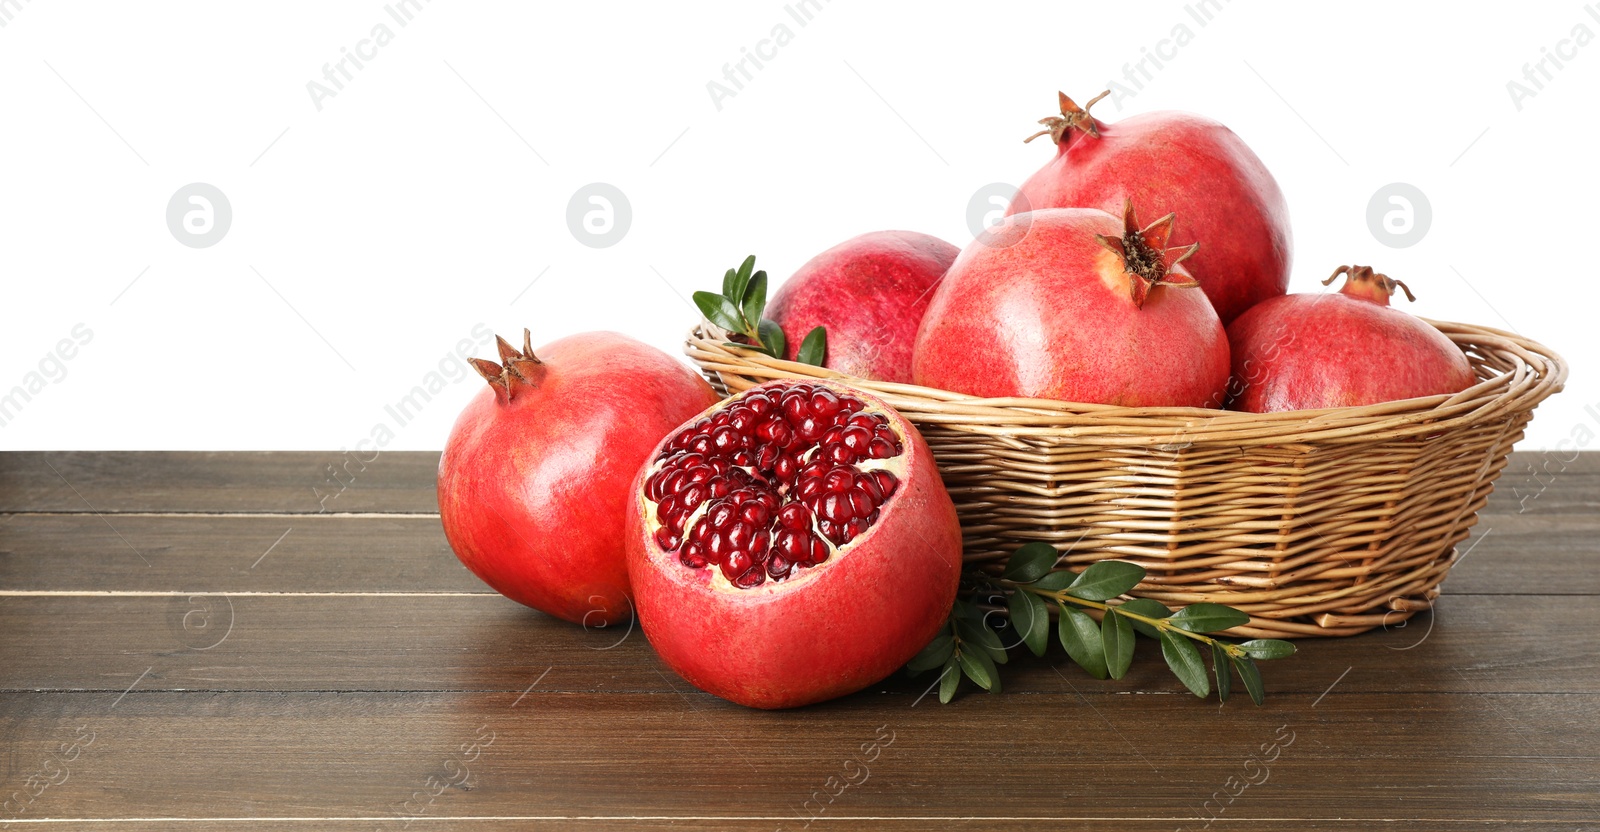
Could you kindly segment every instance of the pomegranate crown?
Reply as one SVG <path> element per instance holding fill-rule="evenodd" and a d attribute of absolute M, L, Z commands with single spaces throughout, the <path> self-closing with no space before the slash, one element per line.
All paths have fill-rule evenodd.
<path fill-rule="evenodd" d="M 544 364 L 535 356 L 531 346 L 531 333 L 525 327 L 523 348 L 520 352 L 501 337 L 495 336 L 502 363 L 470 357 L 469 362 L 488 382 L 495 389 L 497 398 L 503 403 L 512 400 L 521 388 L 535 388 L 544 371 Z"/>
<path fill-rule="evenodd" d="M 1408 301 L 1415 302 L 1415 297 L 1409 288 L 1402 282 L 1375 271 L 1369 266 L 1352 265 L 1348 266 L 1340 265 L 1322 284 L 1328 286 L 1342 274 L 1349 276 L 1341 290 L 1342 294 L 1367 300 L 1387 306 L 1397 287 L 1403 291 Z"/>
<path fill-rule="evenodd" d="M 1167 247 L 1175 219 L 1175 213 L 1170 213 L 1140 229 L 1131 200 L 1125 200 L 1123 219 L 1124 233 L 1122 237 L 1112 237 L 1096 234 L 1095 239 L 1102 246 L 1118 256 L 1129 279 L 1130 295 L 1136 307 L 1142 308 L 1152 288 L 1159 285 L 1181 288 L 1199 288 L 1199 283 L 1180 264 L 1198 251 L 1199 241 L 1181 249 L 1181 253 L 1169 259 L 1167 252 L 1175 250 Z"/>
<path fill-rule="evenodd" d="M 1110 94 L 1109 89 L 1096 96 L 1081 107 L 1063 92 L 1058 92 L 1061 114 L 1049 116 L 1038 121 L 1046 128 L 1023 140 L 1027 143 L 1040 136 L 1048 134 L 1056 144 L 1060 144 L 1067 135 L 1069 130 L 1077 129 L 1095 138 L 1099 138 L 1098 124 L 1088 111 L 1093 105 Z"/>

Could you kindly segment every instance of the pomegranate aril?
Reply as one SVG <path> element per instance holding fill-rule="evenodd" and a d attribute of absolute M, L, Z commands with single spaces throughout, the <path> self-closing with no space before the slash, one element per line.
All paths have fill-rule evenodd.
<path fill-rule="evenodd" d="M 712 452 L 713 448 L 712 441 L 708 435 L 700 434 L 695 436 L 688 447 L 695 453 L 708 454 Z"/>
<path fill-rule="evenodd" d="M 872 431 L 865 427 L 857 425 L 852 425 L 841 432 L 840 441 L 842 445 L 852 451 L 859 452 L 865 451 L 873 437 Z"/>
<path fill-rule="evenodd" d="M 886 459 L 897 455 L 896 447 L 889 441 L 879 438 L 874 438 L 869 445 L 868 450 L 868 457 L 875 459 Z"/>
<path fill-rule="evenodd" d="M 730 411 L 724 410 L 713 415 L 710 419 L 710 427 L 717 428 L 728 425 L 731 420 Z"/>
<path fill-rule="evenodd" d="M 713 498 L 719 498 L 727 495 L 732 487 L 728 480 L 722 477 L 719 477 L 712 480 L 707 484 L 709 495 Z"/>
<path fill-rule="evenodd" d="M 809 566 L 816 566 L 826 561 L 829 556 L 829 550 L 826 544 L 819 538 L 812 536 L 810 543 L 810 554 L 806 564 Z"/>
<path fill-rule="evenodd" d="M 741 434 L 749 434 L 756 422 L 756 416 L 748 406 L 739 406 L 729 409 L 730 418 L 729 425 Z"/>
<path fill-rule="evenodd" d="M 769 471 L 773 470 L 776 461 L 780 455 L 780 451 L 775 445 L 764 445 L 757 449 L 753 464 L 758 470 L 765 471 Z"/>
<path fill-rule="evenodd" d="M 766 579 L 766 574 L 764 569 L 760 564 L 756 564 L 742 576 L 733 580 L 734 585 L 742 589 L 749 589 L 761 585 Z"/>
<path fill-rule="evenodd" d="M 842 493 L 830 492 L 823 499 L 820 513 L 822 517 L 836 524 L 842 524 L 854 518 L 854 510 L 848 496 Z"/>
<path fill-rule="evenodd" d="M 822 479 L 815 477 L 809 478 L 802 478 L 796 492 L 802 501 L 808 501 L 822 493 L 824 489 Z"/>
<path fill-rule="evenodd" d="M 659 547 L 666 551 L 672 551 L 678 548 L 681 542 L 680 538 L 665 527 L 656 530 L 655 539 Z"/>
<path fill-rule="evenodd" d="M 864 518 L 873 512 L 876 507 L 870 497 L 864 490 L 854 489 L 848 492 L 849 501 L 851 505 L 853 518 Z"/>
<path fill-rule="evenodd" d="M 733 464 L 739 466 L 751 466 L 754 462 L 754 456 L 749 450 L 741 450 L 733 454 L 732 459 Z"/>
<path fill-rule="evenodd" d="M 725 577 L 732 581 L 750 570 L 754 563 L 748 553 L 742 550 L 736 549 L 725 552 L 725 558 L 718 563 Z"/>
<path fill-rule="evenodd" d="M 792 389 L 782 397 L 781 404 L 782 412 L 790 422 L 797 422 L 808 415 L 809 410 L 805 395 Z"/>
<path fill-rule="evenodd" d="M 753 536 L 753 529 L 749 524 L 741 523 L 736 523 L 726 530 L 725 534 L 729 544 L 741 550 L 747 548 Z"/>
<path fill-rule="evenodd" d="M 818 416 L 827 418 L 831 417 L 840 411 L 842 406 L 838 395 L 826 388 L 818 388 L 809 395 L 809 407 L 811 412 Z"/>
<path fill-rule="evenodd" d="M 853 486 L 855 477 L 852 471 L 847 468 L 835 468 L 826 474 L 823 481 L 826 489 L 831 492 L 841 492 L 850 490 Z"/>
<path fill-rule="evenodd" d="M 764 505 L 759 502 L 752 501 L 743 505 L 740 510 L 740 516 L 748 523 L 757 528 L 765 528 L 772 518 L 770 510 Z"/>
<path fill-rule="evenodd" d="M 868 474 L 857 474 L 854 478 L 854 484 L 855 488 L 864 492 L 875 505 L 883 500 L 883 493 L 876 479 Z"/>
<path fill-rule="evenodd" d="M 736 515 L 736 509 L 724 501 L 710 507 L 700 522 L 718 530 L 725 530 L 734 522 Z"/>
<path fill-rule="evenodd" d="M 702 521 L 696 524 L 689 534 L 691 543 L 695 543 L 704 544 L 715 531 L 714 527 L 710 523 Z"/>
<path fill-rule="evenodd" d="M 808 558 L 810 550 L 810 534 L 806 531 L 801 531 L 785 528 L 779 530 L 775 537 L 773 548 L 775 558 L 780 556 L 794 563 L 803 562 Z"/>
<path fill-rule="evenodd" d="M 784 529 L 805 530 L 810 527 L 811 513 L 805 505 L 798 503 L 790 503 L 782 507 L 778 513 L 778 522 Z"/>
<path fill-rule="evenodd" d="M 773 466 L 773 472 L 778 481 L 787 484 L 793 484 L 797 478 L 800 466 L 793 457 L 785 455 L 779 457 Z"/>
<path fill-rule="evenodd" d="M 819 440 L 819 444 L 826 446 L 840 444 L 843 428 L 836 426 L 828 429 Z"/>
<path fill-rule="evenodd" d="M 894 493 L 898 485 L 898 481 L 892 473 L 884 470 L 876 470 L 871 473 L 879 488 L 885 500 Z"/>
<path fill-rule="evenodd" d="M 870 527 L 870 523 L 864 518 L 858 517 L 845 524 L 844 529 L 844 540 L 847 542 L 852 540 L 864 533 Z"/>
<path fill-rule="evenodd" d="M 761 503 L 770 512 L 777 512 L 779 505 L 779 501 L 776 495 L 769 491 L 762 491 L 756 494 L 757 501 Z"/>
<path fill-rule="evenodd" d="M 710 562 L 705 558 L 703 546 L 696 543 L 689 543 L 680 554 L 680 562 L 686 566 L 695 569 L 704 568 Z"/>
<path fill-rule="evenodd" d="M 792 568 L 791 562 L 782 556 L 775 555 L 766 563 L 766 572 L 773 580 L 780 580 L 788 576 Z"/>
<path fill-rule="evenodd" d="M 758 393 L 750 396 L 744 400 L 744 404 L 750 409 L 753 414 L 759 417 L 763 417 L 772 412 L 775 406 L 771 398 L 765 393 Z"/>
<path fill-rule="evenodd" d="M 680 502 L 684 508 L 686 513 L 691 512 L 709 497 L 709 490 L 704 484 L 694 483 L 687 486 L 678 496 Z"/>
<path fill-rule="evenodd" d="M 799 420 L 795 426 L 795 435 L 801 441 L 809 444 L 817 441 L 826 428 L 826 423 L 816 417 L 808 415 Z"/>
<path fill-rule="evenodd" d="M 836 464 L 845 465 L 851 464 L 857 460 L 859 455 L 842 445 L 834 445 L 827 448 L 822 455 L 823 458 Z"/>

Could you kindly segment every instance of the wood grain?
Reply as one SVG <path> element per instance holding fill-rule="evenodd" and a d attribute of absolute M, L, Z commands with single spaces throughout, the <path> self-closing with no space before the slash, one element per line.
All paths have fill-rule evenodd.
<path fill-rule="evenodd" d="M 226 694 L 205 692 L 108 694 L 8 693 L 0 701 L 22 743 L 24 770 L 81 728 L 94 742 L 81 750 L 62 789 L 42 795 L 30 815 L 83 817 L 235 816 L 382 817 L 397 811 L 433 777 L 462 784 L 412 804 L 422 814 L 467 816 L 738 817 L 767 819 L 767 828 L 800 829 L 807 799 L 812 813 L 879 817 L 1162 818 L 1177 822 L 1205 816 L 1205 803 L 1234 778 L 1260 779 L 1222 812 L 1230 818 L 1507 819 L 1578 822 L 1588 818 L 1600 772 L 1591 715 L 1600 704 L 1596 695 L 1518 697 L 1518 717 L 1508 721 L 1503 701 L 1481 696 L 1423 697 L 1401 694 L 1347 694 L 1312 704 L 1306 697 L 1281 697 L 1264 707 L 1222 711 L 1126 696 L 1086 701 L 1070 693 L 967 698 L 954 708 L 856 696 L 819 708 L 773 713 L 716 705 L 697 697 L 566 694 L 576 672 L 557 668 L 533 691 L 490 694 Z M 832 804 L 812 795 L 834 791 Z"/>
<path fill-rule="evenodd" d="M 712 829 L 1203 829 L 1600 829 L 1600 654 L 1589 624 L 1600 616 L 1600 455 L 1517 454 L 1447 583 L 1436 613 L 1356 638 L 1300 641 L 1300 655 L 1264 666 L 1268 703 L 1200 701 L 1182 690 L 1145 639 L 1126 680 L 1095 682 L 1054 651 L 1044 661 L 1021 656 L 1004 669 L 1004 694 L 969 693 L 947 707 L 924 693 L 932 679 L 896 676 L 858 695 L 787 713 L 751 712 L 698 692 L 661 665 L 638 630 L 585 631 L 500 599 L 454 560 L 433 514 L 434 454 L 384 454 L 322 511 L 310 490 L 335 454 L 9 454 L 0 454 L 0 803 L 0 827 L 138 830 Z M 395 812 L 432 777 L 447 777 L 480 728 L 494 733 L 463 785 L 442 789 L 408 826 Z M 66 765 L 68 777 L 19 806 L 30 775 L 45 775 L 80 726 L 96 738 Z M 1224 806 L 1209 800 L 1253 772 L 1280 729 L 1295 735 L 1263 781 Z M 862 766 L 871 773 L 821 808 L 824 793 Z M 868 763 L 860 750 L 882 728 L 896 739 Z"/>

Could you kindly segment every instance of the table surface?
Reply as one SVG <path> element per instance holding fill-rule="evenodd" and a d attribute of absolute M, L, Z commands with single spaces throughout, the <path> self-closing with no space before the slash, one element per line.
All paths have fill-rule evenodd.
<path fill-rule="evenodd" d="M 1056 647 L 1045 659 L 1019 658 L 1004 668 L 1004 694 L 967 693 L 948 706 L 924 694 L 928 680 L 895 677 L 854 696 L 788 713 L 748 711 L 697 691 L 661 665 L 637 630 L 586 631 L 519 606 L 489 591 L 451 556 L 435 513 L 435 454 L 386 452 L 367 462 L 333 453 L 0 453 L 0 827 L 119 830 L 620 829 L 1008 829 L 1029 827 L 1143 829 L 1600 828 L 1600 569 L 1600 455 L 1517 454 L 1430 615 L 1355 638 L 1301 641 L 1298 656 L 1265 664 L 1267 702 L 1200 700 L 1182 690 L 1145 638 L 1125 680 L 1100 683 L 1077 669 Z"/>

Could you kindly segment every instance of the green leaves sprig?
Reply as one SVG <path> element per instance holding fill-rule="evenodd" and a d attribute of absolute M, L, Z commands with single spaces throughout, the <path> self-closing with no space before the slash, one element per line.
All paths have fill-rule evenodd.
<path fill-rule="evenodd" d="M 768 278 L 766 272 L 754 270 L 755 256 L 751 255 L 745 259 L 738 269 L 729 269 L 724 276 L 721 294 L 699 290 L 693 294 L 694 302 L 707 320 L 737 337 L 746 338 L 746 343 L 728 343 L 729 346 L 754 349 L 781 360 L 787 347 L 785 334 L 775 322 L 762 317 L 767 301 Z M 805 336 L 797 353 L 797 361 L 820 367 L 826 355 L 826 334 L 823 327 L 817 326 Z"/>
<path fill-rule="evenodd" d="M 1157 601 L 1139 597 L 1116 604 L 1106 603 L 1132 590 L 1145 576 L 1145 568 L 1125 561 L 1100 561 L 1077 573 L 1054 569 L 1061 554 L 1047 543 L 1026 543 L 1013 554 L 998 580 L 982 573 L 970 576 L 979 584 L 1010 593 L 1007 604 L 1011 625 L 1021 641 L 1035 656 L 1043 656 L 1050 642 L 1050 612 L 1056 612 L 1055 635 L 1071 659 L 1096 679 L 1121 679 L 1131 666 L 1136 633 L 1158 640 L 1168 667 L 1191 692 L 1202 698 L 1209 696 L 1213 677 L 1220 701 L 1229 697 L 1235 673 L 1256 705 L 1264 702 L 1264 688 L 1256 661 L 1287 657 L 1296 651 L 1291 642 L 1273 639 L 1257 639 L 1236 643 L 1204 635 L 1249 623 L 1249 614 L 1219 603 L 1192 603 L 1176 613 Z M 987 622 L 988 614 L 969 601 L 957 600 L 943 631 L 906 666 L 913 675 L 943 665 L 939 700 L 949 703 L 964 676 L 991 693 L 1001 689 L 996 665 L 1007 663 L 1006 647 Z M 1210 672 L 1197 645 L 1204 645 L 1210 653 Z M 1085 609 L 1101 611 L 1098 623 Z"/>

